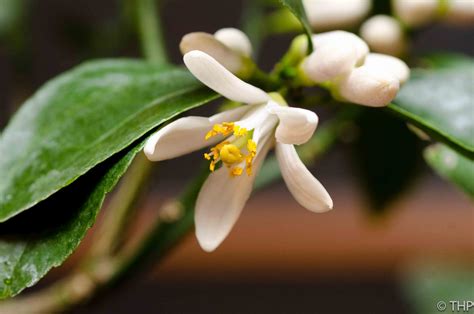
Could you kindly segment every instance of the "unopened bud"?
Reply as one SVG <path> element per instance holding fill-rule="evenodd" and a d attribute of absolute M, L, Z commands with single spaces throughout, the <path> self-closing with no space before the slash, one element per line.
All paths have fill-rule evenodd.
<path fill-rule="evenodd" d="M 397 56 L 401 55 L 405 51 L 406 45 L 405 36 L 401 25 L 397 20 L 392 17 L 384 15 L 376 15 L 365 21 L 361 27 L 360 34 L 363 40 L 368 44 L 372 51 Z"/>
<path fill-rule="evenodd" d="M 201 51 L 211 56 L 231 72 L 243 78 L 248 77 L 252 74 L 255 66 L 248 56 L 244 55 L 223 43 L 214 36 L 210 34 L 202 32 L 195 32 L 187 34 L 183 37 L 180 43 L 180 49 L 182 54 L 184 55 L 189 52 L 195 50 Z"/>
<path fill-rule="evenodd" d="M 389 104 L 395 97 L 399 89 L 399 82 L 397 78 L 387 71 L 382 70 L 364 65 L 355 69 L 347 75 L 338 80 L 335 87 L 335 91 L 338 96 L 344 100 L 358 104 L 373 107 L 381 107 Z"/>
<path fill-rule="evenodd" d="M 313 29 L 318 31 L 351 27 L 356 25 L 368 14 L 371 9 L 371 0 L 303 0 L 303 3 L 307 17 Z"/>
<path fill-rule="evenodd" d="M 447 5 L 446 20 L 453 24 L 468 25 L 474 23 L 474 1 L 470 0 L 448 0 Z"/>
<path fill-rule="evenodd" d="M 252 46 L 250 41 L 246 34 L 238 29 L 234 28 L 224 28 L 217 31 L 214 35 L 215 38 L 231 49 L 240 54 L 246 56 L 250 57 L 252 53 Z"/>
<path fill-rule="evenodd" d="M 431 22 L 436 18 L 439 11 L 440 5 L 441 0 L 392 0 L 393 8 L 396 16 L 406 25 L 412 27 L 416 27 L 421 26 L 427 24 Z"/>
<path fill-rule="evenodd" d="M 318 34 L 312 36 L 313 45 L 315 50 L 323 46 L 334 43 L 342 45 L 350 45 L 354 49 L 356 56 L 357 61 L 357 65 L 361 65 L 369 51 L 369 47 L 361 38 L 354 34 L 349 32 L 343 31 L 332 31 Z"/>
<path fill-rule="evenodd" d="M 395 57 L 387 55 L 375 53 L 370 53 L 366 58 L 364 66 L 383 70 L 389 72 L 397 78 L 401 84 L 405 83 L 410 77 L 410 70 L 406 63 L 399 59 Z"/>

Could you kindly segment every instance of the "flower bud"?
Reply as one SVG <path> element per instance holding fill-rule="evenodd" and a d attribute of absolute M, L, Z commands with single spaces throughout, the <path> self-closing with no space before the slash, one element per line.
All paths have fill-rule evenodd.
<path fill-rule="evenodd" d="M 302 67 L 304 72 L 313 82 L 320 83 L 334 79 L 343 74 L 350 72 L 355 67 L 357 60 L 357 54 L 352 45 L 343 43 L 329 43 L 318 48 L 304 60 Z"/>
<path fill-rule="evenodd" d="M 402 85 L 404 83 L 410 78 L 410 70 L 406 63 L 399 59 L 395 57 L 387 55 L 375 53 L 370 53 L 365 60 L 364 66 L 373 68 L 377 69 L 382 69 L 390 73 L 396 77 Z"/>
<path fill-rule="evenodd" d="M 247 55 L 241 53 L 242 47 L 242 36 L 237 35 L 234 31 L 232 36 L 229 31 L 225 31 L 219 35 L 220 39 L 210 34 L 202 32 L 195 32 L 185 35 L 180 42 L 180 50 L 183 55 L 191 51 L 196 50 L 202 51 L 211 56 L 231 72 L 241 77 L 249 77 L 252 73 L 255 66 Z M 231 36 L 239 37 L 239 42 L 231 39 Z M 248 51 L 248 47 L 243 49 Z"/>
<path fill-rule="evenodd" d="M 392 74 L 388 71 L 364 65 L 355 69 L 347 75 L 341 78 L 336 84 L 334 92 L 341 98 L 344 100 L 358 104 L 373 107 L 381 107 L 389 104 L 395 97 L 399 89 L 399 80 Z"/>
<path fill-rule="evenodd" d="M 343 31 L 332 31 L 318 34 L 312 36 L 313 45 L 315 50 L 321 47 L 330 43 L 336 43 L 342 45 L 351 45 L 355 52 L 357 61 L 356 64 L 361 65 L 369 51 L 369 47 L 361 38 L 354 34 L 349 32 Z"/>
<path fill-rule="evenodd" d="M 471 0 L 448 0 L 447 5 L 446 20 L 451 23 L 463 25 L 467 24 L 468 25 L 474 23 L 474 2 Z"/>
<path fill-rule="evenodd" d="M 401 25 L 397 20 L 392 17 L 384 15 L 376 15 L 365 21 L 363 25 L 361 26 L 360 35 L 369 46 L 371 50 L 382 53 L 397 56 L 402 55 L 406 47 L 406 42 L 403 30 Z"/>
<path fill-rule="evenodd" d="M 368 14 L 371 9 L 371 0 L 303 0 L 303 3 L 307 17 L 313 29 L 317 31 L 351 27 L 356 25 Z"/>
<path fill-rule="evenodd" d="M 242 55 L 250 57 L 252 53 L 252 46 L 250 41 L 246 34 L 238 29 L 234 28 L 224 28 L 217 31 L 214 35 L 215 38 L 228 47 L 238 53 Z"/>
<path fill-rule="evenodd" d="M 392 0 L 392 3 L 395 14 L 402 22 L 408 26 L 412 27 L 416 27 L 421 26 L 427 24 L 431 22 L 436 18 L 439 11 L 440 5 L 440 0 Z"/>

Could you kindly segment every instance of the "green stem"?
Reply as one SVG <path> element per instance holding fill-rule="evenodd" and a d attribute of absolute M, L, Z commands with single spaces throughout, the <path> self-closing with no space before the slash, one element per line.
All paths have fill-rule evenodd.
<path fill-rule="evenodd" d="M 155 0 L 136 0 L 136 6 L 138 18 L 138 25 L 143 53 L 148 60 L 154 63 L 160 64 L 164 64 L 168 63 L 168 60 L 164 44 L 164 38 L 160 22 L 157 16 L 159 10 L 156 5 Z"/>

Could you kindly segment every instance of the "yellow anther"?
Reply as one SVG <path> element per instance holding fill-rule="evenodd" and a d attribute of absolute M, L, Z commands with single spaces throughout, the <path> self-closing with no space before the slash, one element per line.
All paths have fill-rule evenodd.
<path fill-rule="evenodd" d="M 247 149 L 249 153 L 253 157 L 255 156 L 257 149 L 257 144 L 251 139 L 250 138 L 247 142 Z"/>
<path fill-rule="evenodd" d="M 211 160 L 211 155 L 207 153 L 204 153 L 204 158 L 207 160 Z"/>
<path fill-rule="evenodd" d="M 234 123 L 232 122 L 224 122 L 221 124 L 215 124 L 211 130 L 206 134 L 205 139 L 207 140 L 212 137 L 219 135 L 227 136 L 231 134 L 234 130 Z"/>
<path fill-rule="evenodd" d="M 220 151 L 220 157 L 223 162 L 228 165 L 230 165 L 241 162 L 242 161 L 244 157 L 238 147 L 232 144 L 227 144 L 223 146 L 222 147 Z"/>
<path fill-rule="evenodd" d="M 241 167 L 234 167 L 231 171 L 231 173 L 230 171 L 231 176 L 235 177 L 236 176 L 240 176 L 242 174 L 243 170 Z"/>
<path fill-rule="evenodd" d="M 233 132 L 234 136 L 239 137 L 246 136 L 248 132 L 246 128 L 243 128 L 237 125 L 234 125 L 233 130 Z"/>
<path fill-rule="evenodd" d="M 215 169 L 215 165 L 216 165 L 215 161 L 211 161 L 209 167 L 209 168 L 212 173 Z"/>

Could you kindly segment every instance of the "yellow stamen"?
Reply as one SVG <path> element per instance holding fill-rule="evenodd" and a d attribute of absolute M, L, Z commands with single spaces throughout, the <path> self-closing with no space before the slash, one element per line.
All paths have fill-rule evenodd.
<path fill-rule="evenodd" d="M 243 170 L 241 167 L 234 167 L 231 171 L 231 173 L 230 171 L 231 176 L 235 177 L 236 176 L 240 176 L 242 174 Z"/>
<path fill-rule="evenodd" d="M 214 125 L 212 129 L 206 134 L 205 139 L 207 140 L 212 137 L 219 135 L 227 136 L 233 133 L 234 129 L 234 123 L 232 122 L 222 122 L 224 123 Z"/>

